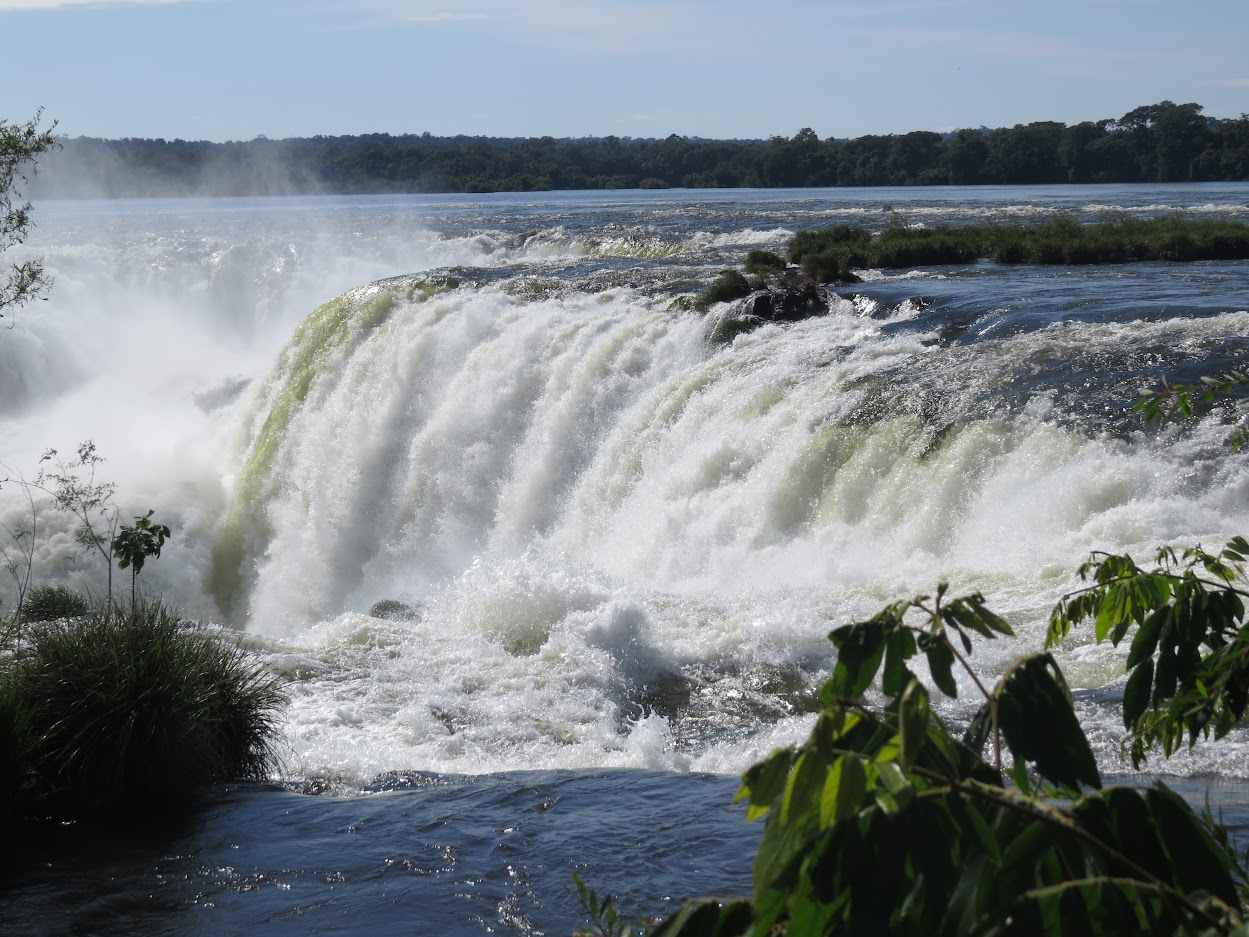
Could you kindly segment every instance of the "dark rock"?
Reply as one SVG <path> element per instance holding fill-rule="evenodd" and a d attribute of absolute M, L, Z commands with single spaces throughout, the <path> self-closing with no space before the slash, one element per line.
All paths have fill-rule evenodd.
<path fill-rule="evenodd" d="M 829 306 L 828 300 L 824 292 L 813 278 L 796 270 L 789 270 L 779 284 L 754 292 L 739 303 L 735 310 L 736 315 L 754 316 L 764 321 L 798 321 L 827 313 Z"/>
<path fill-rule="evenodd" d="M 421 619 L 421 612 L 414 607 L 395 600 L 385 599 L 377 602 L 369 609 L 368 615 L 375 618 L 394 621 L 416 621 Z"/>

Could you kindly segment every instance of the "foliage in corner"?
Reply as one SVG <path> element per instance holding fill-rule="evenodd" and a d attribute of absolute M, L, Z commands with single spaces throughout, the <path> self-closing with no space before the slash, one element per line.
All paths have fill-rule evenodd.
<path fill-rule="evenodd" d="M 755 863 L 753 900 L 693 902 L 654 931 L 667 937 L 796 934 L 984 935 L 1247 934 L 1240 896 L 1245 877 L 1221 829 L 1160 784 L 1148 790 L 1104 786 L 1060 669 L 1047 652 L 1020 660 L 989 690 L 971 663 L 972 638 L 992 639 L 1012 633 L 1006 622 L 988 609 L 979 593 L 947 599 L 944 583 L 935 593 L 888 606 L 871 619 L 835 629 L 830 636 L 838 651 L 836 669 L 821 691 L 821 712 L 806 744 L 794 750 L 781 750 L 746 772 L 738 798 L 748 802 L 748 818 L 768 818 Z M 963 732 L 946 725 L 930 704 L 933 691 L 953 698 L 967 688 L 982 702 Z M 922 655 L 930 678 L 922 681 L 913 668 Z M 878 678 L 884 705 L 873 703 Z"/>
<path fill-rule="evenodd" d="M 600 898 L 596 891 L 587 886 L 579 874 L 574 869 L 572 877 L 581 908 L 592 924 L 589 929 L 580 927 L 574 931 L 574 937 L 634 937 L 638 934 L 647 933 L 647 928 L 643 923 L 635 927 L 624 920 L 615 905 L 613 897 Z"/>
<path fill-rule="evenodd" d="M 1091 619 L 1096 640 L 1119 645 L 1131 632 L 1123 713 L 1134 765 L 1139 767 L 1150 749 L 1158 747 L 1169 757 L 1187 740 L 1189 746 L 1213 732 L 1217 739 L 1225 735 L 1249 708 L 1249 628 L 1245 627 L 1245 600 L 1249 595 L 1245 564 L 1249 556 L 1249 541 L 1237 536 L 1215 554 L 1195 546 L 1177 554 L 1171 547 L 1160 550 L 1153 565 L 1143 569 L 1128 555 L 1096 554 L 1080 568 L 1080 576 L 1092 584 L 1064 597 L 1052 612 L 1047 643 L 1053 647 L 1077 624 Z"/>
<path fill-rule="evenodd" d="M 58 145 L 52 134 L 55 123 L 45 131 L 38 128 L 43 111 L 38 111 L 32 119 L 24 123 L 10 123 L 0 118 L 0 253 L 22 243 L 29 233 L 31 204 L 23 200 L 18 185 L 36 173 L 35 158 Z M 51 285 L 40 261 L 28 260 L 18 264 L 12 264 L 6 277 L 0 278 L 0 318 L 7 309 L 16 308 L 42 295 Z"/>

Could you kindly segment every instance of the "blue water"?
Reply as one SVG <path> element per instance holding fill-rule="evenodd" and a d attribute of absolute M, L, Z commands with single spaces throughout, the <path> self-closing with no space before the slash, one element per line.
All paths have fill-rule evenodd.
<path fill-rule="evenodd" d="M 742 810 L 729 806 L 736 785 L 728 778 L 698 775 L 672 776 L 638 771 L 592 772 L 523 772 L 475 777 L 435 776 L 387 779 L 389 790 L 352 797 L 309 796 L 280 789 L 248 787 L 212 794 L 188 821 L 166 829 L 84 829 L 48 823 L 25 830 L 19 844 L 24 864 L 0 891 L 0 933 L 8 935 L 219 935 L 263 932 L 270 935 L 569 933 L 584 920 L 572 881 L 574 870 L 603 897 L 614 895 L 622 911 L 639 917 L 667 915 L 689 895 L 750 893 L 749 858 L 761 826 L 746 828 Z"/>

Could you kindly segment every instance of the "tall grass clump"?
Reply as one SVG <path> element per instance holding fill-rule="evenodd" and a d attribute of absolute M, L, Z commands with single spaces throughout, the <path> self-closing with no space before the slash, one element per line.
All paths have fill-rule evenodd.
<path fill-rule="evenodd" d="M 28 721 L 28 769 L 36 790 L 65 800 L 70 806 L 89 810 L 111 806 L 177 802 L 186 799 L 197 787 L 218 782 L 266 777 L 273 763 L 278 717 L 286 698 L 277 677 L 235 643 L 200 625 L 186 622 L 160 601 L 119 608 L 93 607 L 88 614 L 29 627 L 6 669 L 18 706 Z"/>

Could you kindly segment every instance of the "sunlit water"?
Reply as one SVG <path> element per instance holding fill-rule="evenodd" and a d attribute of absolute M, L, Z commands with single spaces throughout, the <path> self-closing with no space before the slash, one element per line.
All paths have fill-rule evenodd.
<path fill-rule="evenodd" d="M 95 439 L 124 515 L 154 508 L 175 537 L 142 578 L 201 616 L 239 629 L 291 683 L 280 786 L 222 793 L 187 827 L 133 843 L 45 841 L 7 894 L 22 933 L 364 932 L 566 933 L 578 919 L 570 869 L 638 913 L 659 913 L 688 893 L 747 893 L 755 830 L 729 807 L 737 772 L 776 746 L 800 741 L 810 724 L 810 693 L 830 667 L 829 628 L 948 579 L 956 590 L 980 588 L 1020 635 L 977 650 L 988 675 L 1041 644 L 1046 613 L 1091 549 L 1129 550 L 1144 558 L 1162 543 L 1212 542 L 1249 529 L 1249 474 L 1217 419 L 1147 434 L 1130 411 L 1139 385 L 1206 374 L 1243 358 L 1249 317 L 1249 263 L 1062 268 L 947 267 L 865 275 L 865 284 L 837 291 L 829 316 L 755 331 L 720 349 L 706 344 L 707 320 L 672 303 L 756 247 L 780 249 L 790 231 L 845 221 L 884 225 L 887 204 L 911 224 L 1033 219 L 1059 208 L 1091 221 L 1108 211 L 1249 219 L 1249 186 L 1191 186 L 586 193 L 252 200 L 174 200 L 42 203 L 29 246 L 57 279 L 49 300 L 20 311 L 0 340 L 0 453 L 9 473 L 34 474 L 42 451 Z M 1120 655 L 1078 636 L 1060 655 L 1105 770 L 1120 771 Z M 42 510 L 39 577 L 100 591 L 105 571 L 73 547 L 68 519 Z M 1166 763 L 1168 773 L 1244 779 L 1247 739 L 1237 735 Z M 383 598 L 405 603 L 416 617 L 389 621 L 367 614 Z M 24 511 L 11 483 L 0 494 L 7 520 Z"/>

